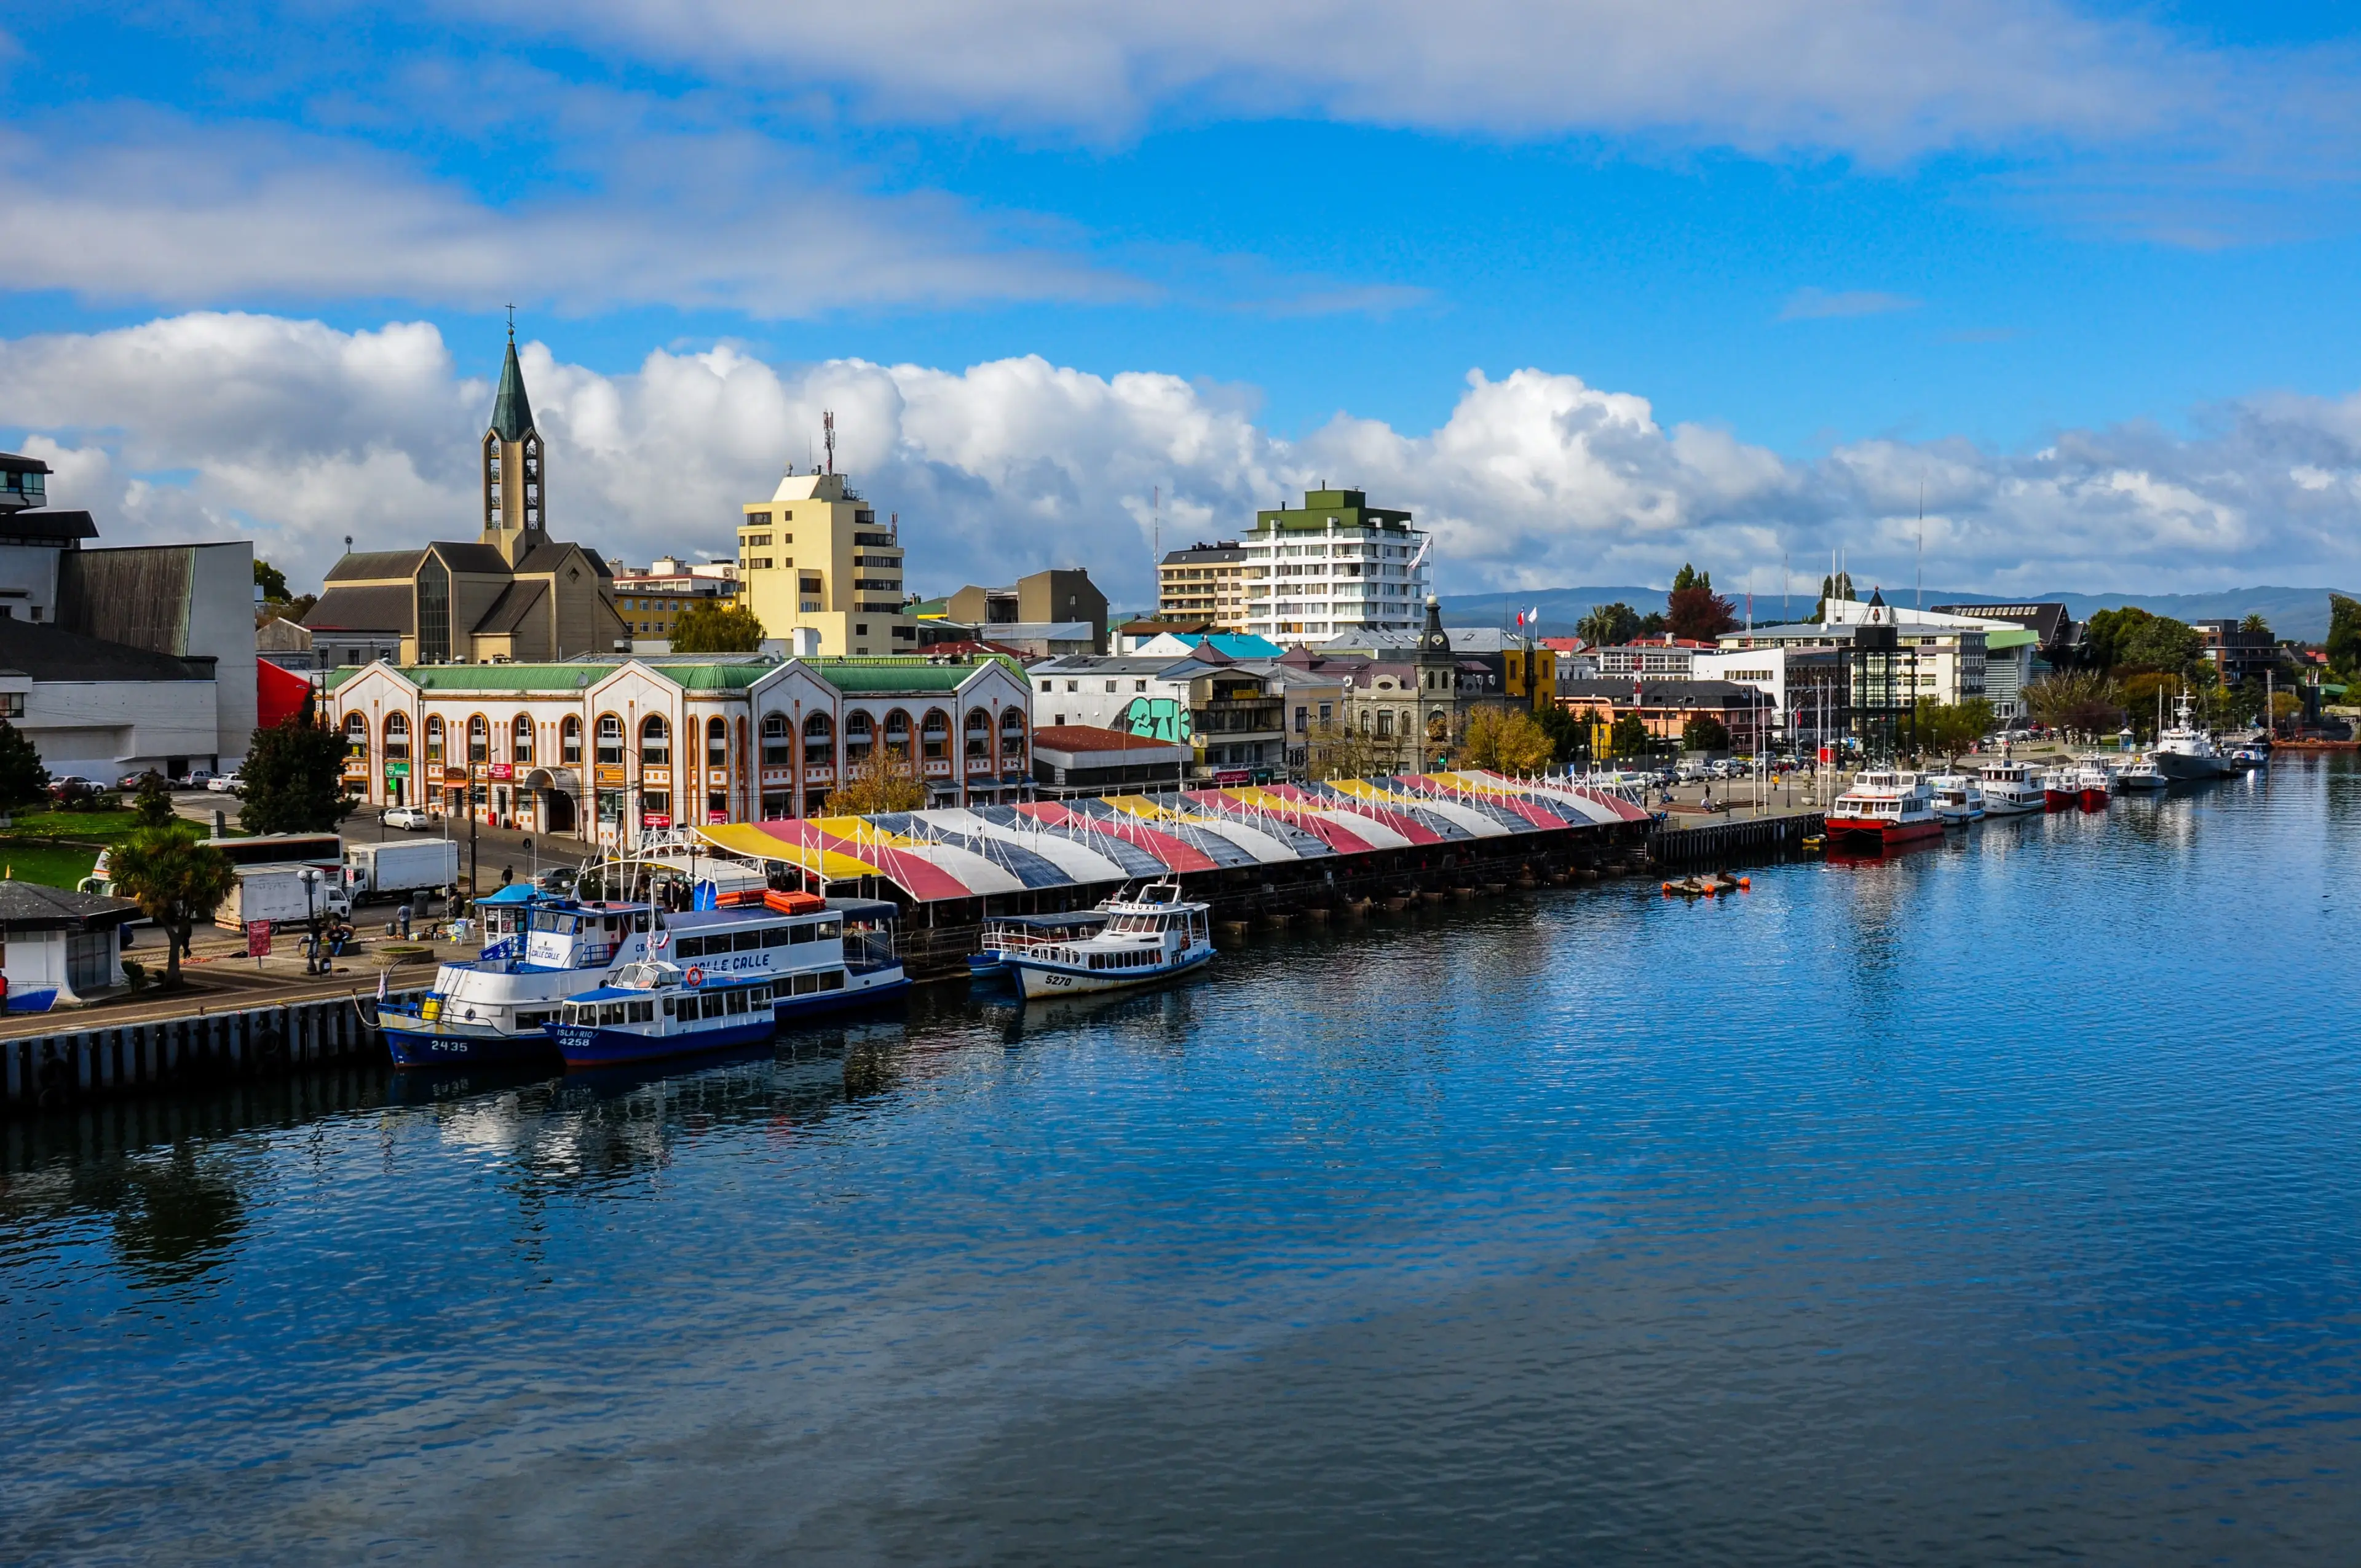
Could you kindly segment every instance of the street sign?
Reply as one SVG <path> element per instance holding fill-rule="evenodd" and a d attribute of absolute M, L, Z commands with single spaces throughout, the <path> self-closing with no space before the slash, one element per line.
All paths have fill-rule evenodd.
<path fill-rule="evenodd" d="M 254 920 L 247 923 L 247 956 L 258 959 L 269 956 L 272 944 L 272 927 L 269 920 Z"/>
<path fill-rule="evenodd" d="M 406 761 L 396 761 L 386 763 L 386 777 L 390 778 L 401 778 L 409 776 L 412 765 Z"/>
<path fill-rule="evenodd" d="M 507 781 L 513 778 L 513 764 L 495 762 L 488 765 L 488 777 L 497 781 Z"/>
<path fill-rule="evenodd" d="M 648 828 L 669 828 L 672 824 L 670 815 L 662 813 L 644 813 L 642 817 L 642 826 Z"/>

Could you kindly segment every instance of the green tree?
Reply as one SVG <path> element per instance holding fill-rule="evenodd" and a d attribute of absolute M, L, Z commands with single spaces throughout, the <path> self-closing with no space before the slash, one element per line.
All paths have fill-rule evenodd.
<path fill-rule="evenodd" d="M 1679 593 L 1700 587 L 1709 592 L 1712 587 L 1709 573 L 1700 574 L 1695 571 L 1690 564 L 1685 562 L 1673 581 L 1671 592 Z"/>
<path fill-rule="evenodd" d="M 1639 632 L 1642 618 L 1630 605 L 1619 601 L 1593 607 L 1577 623 L 1576 633 L 1587 643 L 1600 647 L 1620 645 L 1628 642 Z"/>
<path fill-rule="evenodd" d="M 1588 728 L 1570 711 L 1553 704 L 1536 711 L 1532 717 L 1552 743 L 1551 761 L 1556 764 L 1564 764 L 1573 761 L 1583 748 Z"/>
<path fill-rule="evenodd" d="M 255 730 L 249 751 L 238 773 L 242 795 L 241 826 L 250 835 L 324 831 L 334 829 L 354 803 L 341 776 L 346 748 L 341 736 L 317 723 L 313 697 L 308 692 L 299 711 L 278 725 Z"/>
<path fill-rule="evenodd" d="M 1609 731 L 1609 750 L 1615 758 L 1636 758 L 1645 756 L 1653 750 L 1654 740 L 1637 714 L 1627 713 L 1616 719 Z"/>
<path fill-rule="evenodd" d="M 134 806 L 137 828 L 158 828 L 170 825 L 175 818 L 171 795 L 168 781 L 158 772 L 151 769 L 141 776 Z"/>
<path fill-rule="evenodd" d="M 725 607 L 708 599 L 692 605 L 676 617 L 669 642 L 675 653 L 701 652 L 711 653 L 749 652 L 758 650 L 764 635 L 763 624 L 749 607 Z"/>
<path fill-rule="evenodd" d="M 2246 634 L 2271 635 L 2271 629 L 2267 619 L 2260 612 L 2251 612 L 2243 619 L 2239 630 Z"/>
<path fill-rule="evenodd" d="M 1669 623 L 1666 615 L 1661 611 L 1652 611 L 1642 618 L 1633 635 L 1640 638 L 1651 638 L 1659 637 L 1667 630 Z"/>
<path fill-rule="evenodd" d="M 2330 669 L 2341 676 L 2361 673 L 2361 602 L 2346 596 L 2332 593 L 2330 598 L 2330 624 L 2323 649 Z"/>
<path fill-rule="evenodd" d="M 265 601 L 284 603 L 290 597 L 287 580 L 282 571 L 258 557 L 254 560 L 252 566 L 254 585 L 261 588 Z"/>
<path fill-rule="evenodd" d="M 1958 704 L 1942 704 L 1922 698 L 1916 706 L 1917 741 L 1922 751 L 1938 752 L 1954 761 L 1960 754 L 1970 751 L 1993 728 L 1993 715 L 1990 702 L 1976 697 Z"/>
<path fill-rule="evenodd" d="M 2089 669 L 2125 672 L 2144 669 L 2179 674 L 2190 674 L 2202 657 L 2203 638 L 2195 629 L 2172 618 L 2158 616 L 2136 606 L 2094 612 L 2089 620 L 2086 633 L 2084 662 Z"/>
<path fill-rule="evenodd" d="M 0 810 L 8 810 L 46 802 L 50 778 L 35 746 L 10 722 L 0 718 Z"/>
<path fill-rule="evenodd" d="M 1814 623 L 1824 622 L 1827 604 L 1831 598 L 1849 602 L 1856 598 L 1850 574 L 1839 574 L 1832 576 L 1824 575 L 1819 598 L 1816 603 L 1809 619 Z"/>
<path fill-rule="evenodd" d="M 114 850 L 111 859 L 115 884 L 168 934 L 167 990 L 181 984 L 181 958 L 189 948 L 193 924 L 200 918 L 209 918 L 236 884 L 235 868 L 225 855 L 203 842 L 202 831 L 194 824 L 176 823 L 167 827 L 137 829 Z"/>
<path fill-rule="evenodd" d="M 1698 573 L 1686 563 L 1675 576 L 1666 602 L 1665 625 L 1678 638 L 1708 642 L 1739 624 L 1732 601 L 1713 592 L 1710 573 Z"/>
<path fill-rule="evenodd" d="M 1685 722 L 1682 736 L 1682 746 L 1685 751 L 1706 752 L 1728 751 L 1730 745 L 1730 731 L 1720 720 L 1709 715 L 1698 715 Z"/>

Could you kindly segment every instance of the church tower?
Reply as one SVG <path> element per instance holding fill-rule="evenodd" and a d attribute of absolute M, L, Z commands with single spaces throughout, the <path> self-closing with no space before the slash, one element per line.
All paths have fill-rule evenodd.
<path fill-rule="evenodd" d="M 483 438 L 483 529 L 478 542 L 498 550 L 511 567 L 534 549 L 547 543 L 544 495 L 544 444 L 533 422 L 515 345 L 511 321 L 504 364 L 489 426 Z"/>

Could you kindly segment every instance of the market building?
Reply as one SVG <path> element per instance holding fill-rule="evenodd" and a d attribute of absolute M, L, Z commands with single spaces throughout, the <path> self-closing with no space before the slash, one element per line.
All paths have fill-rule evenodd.
<path fill-rule="evenodd" d="M 789 659 L 750 654 L 616 657 L 528 664 L 401 666 L 381 663 L 327 675 L 327 719 L 346 737 L 348 784 L 372 806 L 413 805 L 510 828 L 628 845 L 646 830 L 820 816 L 846 774 L 881 753 L 924 784 L 931 806 L 1001 803 L 1025 798 L 1031 777 L 1031 689 L 1011 660 Z"/>

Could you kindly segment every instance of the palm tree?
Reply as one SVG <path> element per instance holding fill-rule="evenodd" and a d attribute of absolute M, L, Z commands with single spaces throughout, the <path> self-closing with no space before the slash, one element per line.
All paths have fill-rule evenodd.
<path fill-rule="evenodd" d="M 208 919 L 236 884 L 236 873 L 229 858 L 203 841 L 199 830 L 193 824 L 176 824 L 138 829 L 112 853 L 116 885 L 164 929 L 168 937 L 167 990 L 181 984 L 181 958 L 190 946 L 192 926 L 200 916 Z"/>

